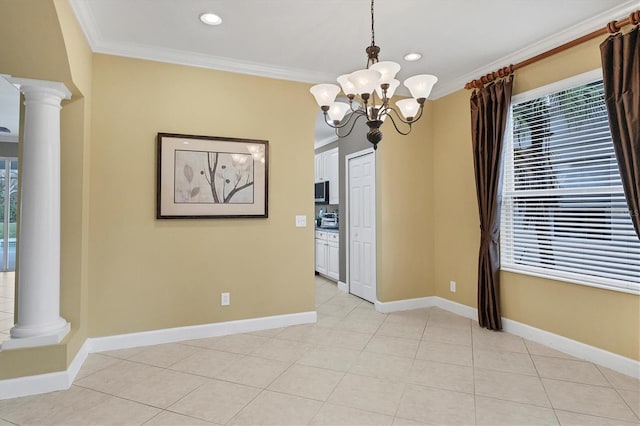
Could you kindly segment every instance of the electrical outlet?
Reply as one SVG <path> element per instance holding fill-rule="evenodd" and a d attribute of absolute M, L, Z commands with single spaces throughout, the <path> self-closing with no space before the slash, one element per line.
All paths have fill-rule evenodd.
<path fill-rule="evenodd" d="M 306 217 L 305 215 L 296 215 L 295 222 L 296 220 L 296 227 L 305 227 L 307 226 Z"/>
<path fill-rule="evenodd" d="M 450 281 L 450 292 L 454 292 L 455 294 L 456 290 L 456 282 L 454 281 Z"/>
<path fill-rule="evenodd" d="M 221 293 L 221 306 L 226 306 L 230 305 L 230 293 L 226 292 L 222 292 L 224 293 Z"/>

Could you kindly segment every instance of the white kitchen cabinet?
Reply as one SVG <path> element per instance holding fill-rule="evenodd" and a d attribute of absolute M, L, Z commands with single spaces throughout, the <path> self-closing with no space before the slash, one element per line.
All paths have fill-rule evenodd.
<path fill-rule="evenodd" d="M 339 204 L 339 173 L 338 148 L 336 148 L 326 152 L 325 169 L 325 173 L 328 177 L 329 181 L 329 204 L 334 205 Z"/>
<path fill-rule="evenodd" d="M 324 180 L 324 175 L 323 177 L 324 170 L 324 166 L 323 162 L 324 160 L 324 156 L 321 152 L 321 154 L 316 154 L 315 157 L 315 164 L 314 168 L 315 178 L 315 182 L 323 182 Z"/>
<path fill-rule="evenodd" d="M 328 233 L 327 246 L 327 275 L 331 278 L 337 281 L 339 280 L 339 237 L 338 233 Z"/>
<path fill-rule="evenodd" d="M 328 255 L 327 245 L 326 232 L 316 231 L 315 246 L 315 269 L 319 274 L 327 275 L 328 269 L 327 255 Z"/>
<path fill-rule="evenodd" d="M 314 169 L 315 175 L 315 182 L 329 182 L 329 204 L 335 205 L 339 204 L 339 173 L 338 169 L 339 165 L 338 156 L 338 147 L 315 155 Z"/>
<path fill-rule="evenodd" d="M 337 281 L 339 280 L 339 236 L 337 232 L 315 231 L 315 258 L 316 262 L 315 269 L 318 273 Z"/>

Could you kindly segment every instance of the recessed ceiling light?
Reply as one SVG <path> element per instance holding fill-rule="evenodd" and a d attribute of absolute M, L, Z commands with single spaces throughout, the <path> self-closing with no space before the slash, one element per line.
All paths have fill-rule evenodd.
<path fill-rule="evenodd" d="M 422 58 L 422 54 L 416 52 L 412 52 L 410 53 L 409 53 L 404 56 L 404 60 L 409 62 L 416 61 Z"/>
<path fill-rule="evenodd" d="M 217 15 L 212 13 L 204 13 L 200 15 L 200 19 L 203 23 L 208 25 L 215 26 L 219 25 L 222 23 L 222 19 Z"/>

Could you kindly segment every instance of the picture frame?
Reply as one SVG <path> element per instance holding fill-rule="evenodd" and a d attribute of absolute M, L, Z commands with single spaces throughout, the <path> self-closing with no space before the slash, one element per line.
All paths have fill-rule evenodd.
<path fill-rule="evenodd" d="M 157 196 L 156 219 L 205 219 L 228 218 L 268 218 L 268 141 L 248 139 L 163 133 L 157 133 Z"/>

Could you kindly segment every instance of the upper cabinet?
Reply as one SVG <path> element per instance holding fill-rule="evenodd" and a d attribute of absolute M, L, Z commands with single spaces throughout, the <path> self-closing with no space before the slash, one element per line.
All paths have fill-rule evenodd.
<path fill-rule="evenodd" d="M 329 179 L 329 204 L 334 205 L 339 204 L 339 174 L 338 151 L 338 147 L 326 152 L 325 167 L 325 172 Z"/>
<path fill-rule="evenodd" d="M 315 181 L 313 182 L 322 182 L 325 180 L 324 177 L 324 166 L 323 164 L 324 156 L 321 152 L 321 154 L 316 154 L 315 157 L 315 165 L 314 169 L 315 173 Z"/>
<path fill-rule="evenodd" d="M 339 205 L 339 174 L 338 170 L 339 166 L 338 159 L 338 147 L 315 155 L 315 182 L 320 182 L 329 181 L 329 204 Z"/>

